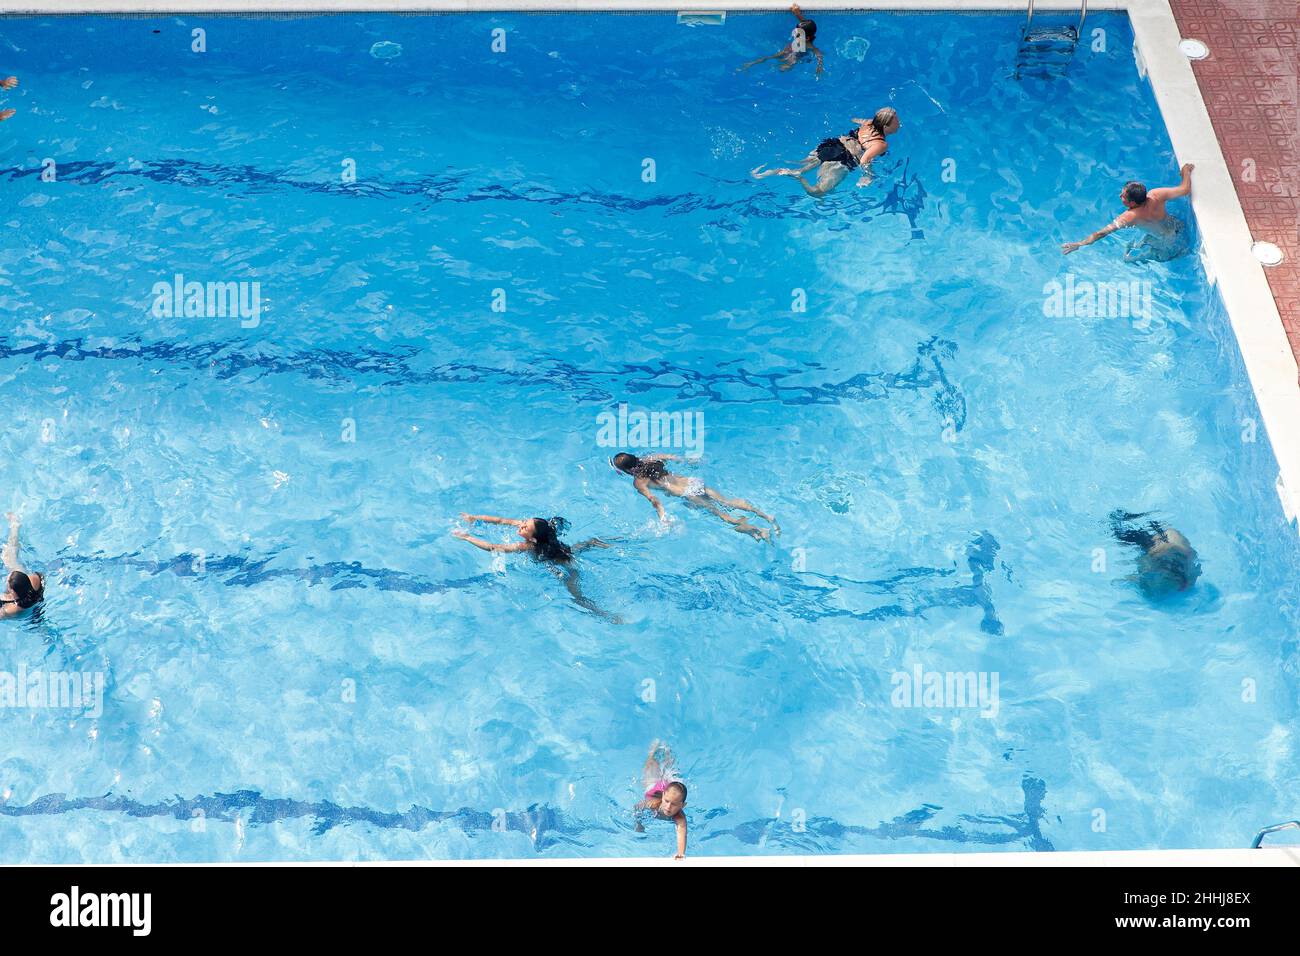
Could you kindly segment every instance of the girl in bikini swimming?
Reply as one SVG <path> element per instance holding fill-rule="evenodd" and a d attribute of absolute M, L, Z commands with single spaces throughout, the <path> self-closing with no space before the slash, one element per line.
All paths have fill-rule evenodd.
<path fill-rule="evenodd" d="M 888 151 L 887 138 L 902 128 L 899 118 L 894 108 L 886 107 L 877 111 L 871 120 L 855 118 L 856 128 L 844 135 L 823 140 L 799 167 L 764 170 L 765 163 L 750 172 L 756 179 L 774 175 L 790 176 L 797 179 L 809 195 L 819 198 L 823 197 L 836 188 L 851 171 L 859 168 L 863 171 L 859 187 L 868 186 L 873 180 L 871 165 L 874 159 Z M 803 176 L 815 167 L 818 168 L 816 183 L 810 183 Z"/>
<path fill-rule="evenodd" d="M 581 593 L 578 571 L 574 562 L 574 555 L 592 547 L 609 548 L 610 544 L 595 538 L 569 546 L 558 537 L 568 525 L 564 518 L 550 518 L 512 519 L 494 516 L 462 513 L 460 518 L 468 524 L 479 522 L 511 526 L 515 527 L 521 540 L 513 543 L 490 542 L 476 537 L 461 529 L 453 531 L 453 535 L 485 551 L 509 553 L 527 552 L 548 565 L 556 576 L 562 579 L 575 603 L 612 623 L 622 623 L 622 619 L 601 609 Z"/>
<path fill-rule="evenodd" d="M 682 460 L 678 455 L 658 454 L 639 457 L 626 453 L 620 453 L 611 460 L 616 469 L 634 478 L 634 488 L 651 503 L 662 522 L 668 520 L 662 504 L 650 490 L 653 488 L 683 499 L 690 505 L 706 510 L 732 525 L 735 531 L 749 535 L 757 540 L 771 540 L 772 531 L 779 535 L 780 530 L 774 518 L 742 499 L 726 497 L 714 489 L 706 486 L 700 478 L 678 475 L 668 471 L 664 464 L 664 460 Z M 745 518 L 734 516 L 724 511 L 723 507 L 752 513 L 773 524 L 773 531 L 751 525 Z"/>
<path fill-rule="evenodd" d="M 687 842 L 687 821 L 683 811 L 687 796 L 687 788 L 677 777 L 675 760 L 669 747 L 657 740 L 652 743 L 643 771 L 644 799 L 636 804 L 636 833 L 644 832 L 641 814 L 647 810 L 652 811 L 657 818 L 671 820 L 676 826 L 677 846 L 674 859 L 684 859 Z"/>

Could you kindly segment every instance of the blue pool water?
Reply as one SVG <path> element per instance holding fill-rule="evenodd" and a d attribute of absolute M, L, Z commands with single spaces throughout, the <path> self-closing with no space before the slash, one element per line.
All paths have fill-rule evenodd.
<path fill-rule="evenodd" d="M 1057 247 L 1110 221 L 1124 179 L 1172 184 L 1178 167 L 1123 16 L 1097 15 L 1067 75 L 1013 79 L 1019 17 L 991 15 L 820 15 L 827 73 L 736 67 L 783 44 L 789 16 L 757 13 L 694 29 L 663 15 L 338 16 L 310 18 L 19 18 L 0 21 L 0 73 L 19 75 L 0 134 L 0 377 L 7 408 L 5 505 L 22 511 L 24 557 L 51 580 L 40 619 L 0 624 L 0 670 L 102 672 L 107 684 L 99 717 L 56 708 L 0 708 L 0 860 L 38 862 L 668 855 L 672 827 L 632 828 L 643 751 L 658 736 L 674 745 L 686 783 L 693 855 L 1245 846 L 1258 826 L 1295 815 L 1299 548 L 1272 489 L 1276 470 L 1226 318 L 1196 259 L 1126 266 L 1118 238 L 1062 258 Z M 704 415 L 700 476 L 775 513 L 784 533 L 772 548 L 670 500 L 667 528 L 608 464 L 597 417 L 619 407 Z M 517 555 L 502 562 L 451 537 L 459 512 L 568 517 L 572 542 L 598 534 L 615 545 L 580 557 L 583 591 L 622 625 L 579 608 L 545 568 Z M 869 190 L 853 177 L 819 205 L 785 179 L 751 180 L 758 163 L 789 160 L 886 104 L 904 123 Z M 1107 535 L 1113 509 L 1154 512 L 1190 537 L 1205 570 L 1194 591 L 1157 606 L 1126 582 L 1135 558 Z M 998 711 L 893 705 L 894 675 L 916 671 L 996 674 Z M 156 311 L 154 285 L 198 280 L 260 283 L 257 321 Z M 1045 313 L 1048 283 L 1145 282 L 1149 319 Z"/>

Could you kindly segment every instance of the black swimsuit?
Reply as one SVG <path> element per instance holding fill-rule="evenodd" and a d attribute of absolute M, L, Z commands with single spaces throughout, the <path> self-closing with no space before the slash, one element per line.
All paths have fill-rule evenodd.
<path fill-rule="evenodd" d="M 820 162 L 838 162 L 851 172 L 859 166 L 859 161 L 845 145 L 840 138 L 828 138 L 820 143 L 815 153 Z M 858 132 L 856 129 L 845 135 L 856 138 Z"/>

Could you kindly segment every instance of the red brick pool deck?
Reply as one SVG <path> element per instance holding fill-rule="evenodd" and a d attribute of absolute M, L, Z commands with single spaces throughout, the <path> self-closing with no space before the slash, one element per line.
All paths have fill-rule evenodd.
<path fill-rule="evenodd" d="M 1254 240 L 1270 241 L 1281 247 L 1286 257 L 1282 264 L 1264 270 L 1294 353 L 1300 361 L 1300 150 L 1297 131 L 1298 104 L 1297 89 L 1300 4 L 1295 0 L 1170 0 L 1182 37 L 1204 41 L 1210 49 L 1209 57 L 1192 65 Z"/>

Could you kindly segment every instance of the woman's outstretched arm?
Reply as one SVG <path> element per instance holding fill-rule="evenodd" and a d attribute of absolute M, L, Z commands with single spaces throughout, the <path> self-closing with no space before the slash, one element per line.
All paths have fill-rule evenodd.
<path fill-rule="evenodd" d="M 493 552 L 515 552 L 526 551 L 530 549 L 530 545 L 526 542 L 508 543 L 510 544 L 489 542 L 473 536 L 462 530 L 458 529 L 452 532 L 453 536 L 472 544 L 483 550 Z"/>
<path fill-rule="evenodd" d="M 460 518 L 468 523 L 482 522 L 484 523 L 510 525 L 516 527 L 520 527 L 524 524 L 524 520 L 485 515 L 474 515 L 466 513 L 461 513 Z"/>

